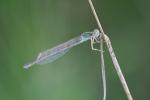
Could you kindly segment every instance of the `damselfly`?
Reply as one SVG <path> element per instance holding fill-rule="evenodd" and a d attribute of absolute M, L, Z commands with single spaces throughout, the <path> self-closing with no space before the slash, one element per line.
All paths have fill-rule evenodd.
<path fill-rule="evenodd" d="M 91 46 L 92 50 L 96 50 L 99 51 L 99 49 L 94 48 L 93 44 L 96 43 L 100 43 L 100 40 L 101 34 L 98 29 L 93 30 L 95 31 L 89 32 L 85 32 L 81 34 L 81 35 L 70 40 L 55 47 L 42 52 L 38 55 L 36 60 L 32 62 L 25 65 L 24 64 L 24 68 L 28 69 L 29 68 L 35 64 L 44 64 L 52 62 L 58 58 L 62 56 L 70 50 L 70 48 L 71 48 L 84 42 L 88 40 L 91 40 Z"/>

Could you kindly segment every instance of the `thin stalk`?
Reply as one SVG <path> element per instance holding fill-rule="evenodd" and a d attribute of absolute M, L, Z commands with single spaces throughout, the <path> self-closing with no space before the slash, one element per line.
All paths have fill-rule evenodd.
<path fill-rule="evenodd" d="M 94 16 L 95 18 L 99 28 L 102 33 L 102 35 L 107 45 L 108 50 L 112 60 L 117 73 L 119 78 L 121 82 L 125 92 L 128 99 L 129 100 L 133 100 L 132 96 L 130 92 L 127 84 L 123 74 L 121 70 L 120 66 L 115 55 L 114 51 L 112 47 L 111 42 L 109 38 L 104 32 L 98 17 L 94 8 L 93 4 L 91 0 L 88 0 L 91 8 Z"/>
<path fill-rule="evenodd" d="M 103 49 L 103 40 L 101 36 L 100 43 L 100 50 L 101 64 L 102 77 L 103 87 L 103 100 L 106 100 L 106 96 L 107 92 L 106 89 L 107 91 L 106 84 L 106 75 L 105 66 L 104 57 L 103 52 L 104 54 Z"/>

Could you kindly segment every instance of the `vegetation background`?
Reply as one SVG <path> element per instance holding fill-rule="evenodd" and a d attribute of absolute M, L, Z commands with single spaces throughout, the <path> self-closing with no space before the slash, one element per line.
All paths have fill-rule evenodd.
<path fill-rule="evenodd" d="M 0 0 L 0 100 L 102 100 L 102 87 L 100 63 L 99 54 L 90 49 L 90 42 L 87 42 L 73 48 L 63 57 L 52 63 L 41 66 L 37 65 L 28 70 L 23 69 L 23 65 L 28 62 L 33 61 L 39 52 L 57 45 L 79 35 L 83 32 L 87 31 L 91 31 L 97 27 L 95 20 L 93 16 L 87 0 Z M 150 29 L 150 1 L 148 0 L 92 0 L 105 31 L 111 39 L 114 49 L 134 99 L 135 100 L 150 100 L 150 89 L 149 62 L 150 57 L 149 53 L 150 49 Z M 105 48 L 105 59 L 107 74 L 107 100 L 127 100 L 127 99 L 113 66 L 107 50 Z"/>

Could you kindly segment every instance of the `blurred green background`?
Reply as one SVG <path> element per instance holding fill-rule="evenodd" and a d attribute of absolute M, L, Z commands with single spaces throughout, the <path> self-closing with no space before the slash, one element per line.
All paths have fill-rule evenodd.
<path fill-rule="evenodd" d="M 102 89 L 101 72 L 99 54 L 91 50 L 89 41 L 73 48 L 71 51 L 61 58 L 52 63 L 41 66 L 37 65 L 28 70 L 23 69 L 23 65 L 35 59 L 35 58 L 39 52 L 57 45 L 79 35 L 83 32 L 90 31 L 98 27 L 93 16 L 87 0 L 0 0 L 0 100 L 102 100 Z M 105 31 L 111 39 L 115 52 L 127 81 L 130 89 L 133 96 L 134 100 L 150 100 L 150 94 L 149 61 L 150 57 L 149 53 L 150 49 L 150 29 L 150 1 L 148 0 L 92 0 Z M 123 90 L 108 53 L 107 49 L 105 49 L 105 59 L 107 74 L 107 100 L 127 100 L 126 96 Z"/>

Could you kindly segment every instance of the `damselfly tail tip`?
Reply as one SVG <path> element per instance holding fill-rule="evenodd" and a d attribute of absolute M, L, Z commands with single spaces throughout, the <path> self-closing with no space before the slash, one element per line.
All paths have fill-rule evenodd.
<path fill-rule="evenodd" d="M 33 63 L 29 63 L 24 65 L 23 67 L 24 69 L 28 69 L 35 64 L 34 61 Z"/>

